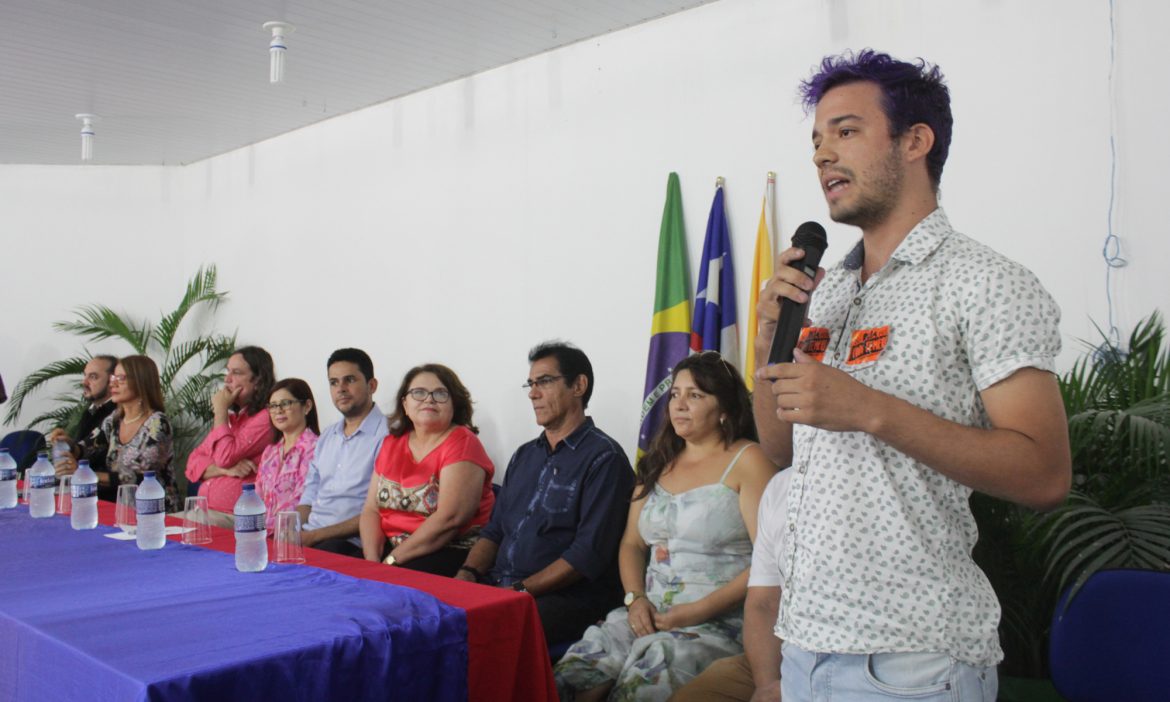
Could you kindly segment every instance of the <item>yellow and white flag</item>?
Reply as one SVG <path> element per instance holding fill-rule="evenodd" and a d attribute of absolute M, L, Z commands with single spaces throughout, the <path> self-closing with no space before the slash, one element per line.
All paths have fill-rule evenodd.
<path fill-rule="evenodd" d="M 747 330 L 746 358 L 743 370 L 748 391 L 754 390 L 755 352 L 755 344 L 758 323 L 756 309 L 761 292 L 774 272 L 774 207 L 775 173 L 769 171 L 757 235 L 751 280 Z"/>

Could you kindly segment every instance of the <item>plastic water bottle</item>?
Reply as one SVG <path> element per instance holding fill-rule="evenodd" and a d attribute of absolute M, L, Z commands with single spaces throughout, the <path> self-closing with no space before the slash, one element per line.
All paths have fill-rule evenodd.
<path fill-rule="evenodd" d="M 256 494 L 254 484 L 245 484 L 241 495 L 234 508 L 235 541 L 235 559 L 237 570 L 241 572 L 259 572 L 266 568 L 268 561 L 268 553 L 266 539 L 266 508 L 260 496 Z"/>
<path fill-rule="evenodd" d="M 14 508 L 17 504 L 17 464 L 10 454 L 8 449 L 0 449 L 0 509 L 7 509 Z"/>
<path fill-rule="evenodd" d="M 55 499 L 56 477 L 54 469 L 48 458 L 48 454 L 43 451 L 38 453 L 37 460 L 27 472 L 27 479 L 30 483 L 29 498 L 29 508 L 30 516 L 37 518 L 45 518 L 52 517 L 55 513 Z"/>
<path fill-rule="evenodd" d="M 72 502 L 71 525 L 74 530 L 86 530 L 95 528 L 98 522 L 97 503 L 97 476 L 91 468 L 87 460 L 80 460 L 71 482 L 71 494 Z"/>
<path fill-rule="evenodd" d="M 64 440 L 59 439 L 53 442 L 50 445 L 52 464 L 57 465 L 64 457 L 72 455 L 68 442 Z"/>
<path fill-rule="evenodd" d="M 155 471 L 145 471 L 144 480 L 140 483 L 136 492 L 136 505 L 137 519 L 136 540 L 139 550 L 150 550 L 161 549 L 165 544 L 165 490 L 155 477 Z"/>

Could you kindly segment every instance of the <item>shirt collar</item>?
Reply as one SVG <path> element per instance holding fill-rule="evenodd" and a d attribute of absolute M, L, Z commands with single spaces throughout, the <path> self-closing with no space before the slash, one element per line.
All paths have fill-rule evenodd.
<path fill-rule="evenodd" d="M 344 432 L 345 422 L 344 418 L 329 427 L 326 431 L 336 433 L 344 438 L 352 438 L 363 433 L 375 432 L 377 424 L 385 421 L 385 417 L 376 403 L 375 403 L 354 434 L 346 437 Z"/>
<path fill-rule="evenodd" d="M 315 443 L 317 436 L 310 427 L 306 427 L 299 436 L 293 447 L 293 450 L 304 450 L 306 444 Z"/>
<path fill-rule="evenodd" d="M 582 424 L 578 427 L 569 435 L 564 438 L 560 443 L 567 445 L 569 449 L 575 451 L 580 444 L 584 439 L 586 434 L 594 427 L 594 423 L 591 417 L 586 417 Z M 543 431 L 537 440 L 548 452 L 549 444 L 546 435 Z"/>
<path fill-rule="evenodd" d="M 101 411 L 108 405 L 112 402 L 112 397 L 107 397 L 106 400 L 98 404 L 92 404 L 88 407 L 88 411 L 92 414 L 95 414 Z"/>
<path fill-rule="evenodd" d="M 941 245 L 953 230 L 943 209 L 938 207 L 917 224 L 907 235 L 891 255 L 891 259 L 914 265 L 923 262 Z M 864 239 L 861 239 L 842 260 L 841 264 L 846 270 L 858 270 L 864 262 Z"/>

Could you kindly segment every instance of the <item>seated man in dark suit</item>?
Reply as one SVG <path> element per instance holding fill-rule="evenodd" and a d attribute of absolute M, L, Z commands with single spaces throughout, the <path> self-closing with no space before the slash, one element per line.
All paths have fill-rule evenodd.
<path fill-rule="evenodd" d="M 108 355 L 94 356 L 85 366 L 81 384 L 83 397 L 88 403 L 72 436 L 61 427 L 54 428 L 47 437 L 50 442 L 64 440 L 69 442 L 71 451 L 68 455 L 60 457 L 55 466 L 57 476 L 71 475 L 76 471 L 79 460 L 87 460 L 94 471 L 100 474 L 107 471 L 107 455 L 109 447 L 109 438 L 102 432 L 102 423 L 116 408 L 110 396 L 110 380 L 118 361 L 116 357 Z M 114 500 L 115 490 L 99 487 L 99 494 L 103 499 Z"/>

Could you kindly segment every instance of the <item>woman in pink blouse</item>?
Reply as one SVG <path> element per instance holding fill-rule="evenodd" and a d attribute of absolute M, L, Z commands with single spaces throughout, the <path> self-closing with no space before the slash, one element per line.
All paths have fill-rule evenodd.
<path fill-rule="evenodd" d="M 224 386 L 212 396 L 213 428 L 203 441 L 189 456 L 185 473 L 190 482 L 200 481 L 198 494 L 207 497 L 213 524 L 230 528 L 233 522 L 232 511 L 245 483 L 253 481 L 263 451 L 271 441 L 271 429 L 266 404 L 275 379 L 272 359 L 269 353 L 260 347 L 247 346 L 234 351 L 227 363 Z"/>
<path fill-rule="evenodd" d="M 304 489 L 304 482 L 314 451 L 320 429 L 312 391 L 306 382 L 297 378 L 286 378 L 274 384 L 267 406 L 272 426 L 272 442 L 263 452 L 256 479 L 257 492 L 261 495 L 267 509 L 267 527 L 270 534 L 275 527 L 276 515 L 282 511 L 295 511 Z"/>

